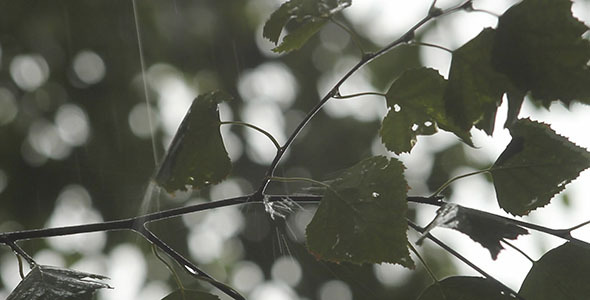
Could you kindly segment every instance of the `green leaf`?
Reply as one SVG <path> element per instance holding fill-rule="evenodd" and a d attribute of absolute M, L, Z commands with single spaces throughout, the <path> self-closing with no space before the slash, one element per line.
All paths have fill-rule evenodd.
<path fill-rule="evenodd" d="M 284 3 L 275 11 L 271 15 L 269 19 L 265 24 L 263 30 L 263 37 L 267 38 L 276 45 L 278 42 L 281 32 L 288 22 L 294 15 L 294 10 L 296 10 L 299 1 L 289 1 Z"/>
<path fill-rule="evenodd" d="M 345 261 L 359 264 L 366 263 L 380 263 L 384 262 L 400 264 L 407 267 L 413 268 L 414 264 L 409 255 L 407 244 L 407 223 L 406 219 L 407 205 L 406 199 L 408 186 L 403 174 L 404 167 L 401 162 L 394 158 L 390 160 L 382 155 L 366 159 L 343 171 L 340 176 L 326 183 L 328 187 L 312 220 L 306 229 L 307 245 L 310 251 L 319 259 L 337 262 Z"/>
<path fill-rule="evenodd" d="M 517 91 L 507 92 L 507 97 L 508 107 L 507 118 L 504 125 L 504 128 L 509 128 L 518 120 L 518 116 L 520 112 L 522 105 L 524 101 L 524 93 Z"/>
<path fill-rule="evenodd" d="M 548 102 L 555 100 L 561 100 L 566 104 L 575 99 L 590 103 L 590 69 L 587 64 L 590 59 L 590 41 L 582 38 L 582 34 L 590 29 L 572 16 L 571 7 L 572 2 L 568 0 L 525 0 L 506 11 L 499 19 L 496 39 L 494 43 L 492 60 L 496 69 L 506 74 L 521 91 L 531 91 L 534 98 Z"/>
<path fill-rule="evenodd" d="M 406 71 L 392 84 L 386 95 L 387 105 L 391 108 L 383 121 L 380 133 L 383 142 L 387 149 L 396 153 L 409 152 L 417 141 L 417 135 L 431 135 L 437 132 L 437 127 L 454 132 L 458 136 L 471 145 L 469 131 L 463 131 L 449 121 L 445 113 L 443 98 L 443 94 L 446 87 L 446 81 L 436 70 L 425 67 Z"/>
<path fill-rule="evenodd" d="M 547 205 L 553 196 L 563 190 L 568 183 L 578 177 L 579 173 L 590 166 L 590 154 L 587 150 L 576 145 L 563 136 L 557 134 L 546 124 L 525 119 L 521 119 L 514 123 L 510 130 L 512 140 L 493 165 L 491 171 L 498 200 L 501 207 L 506 211 L 515 215 L 524 215 L 537 208 Z"/>
<path fill-rule="evenodd" d="M 263 30 L 263 36 L 277 45 L 281 32 L 289 23 L 289 32 L 283 39 L 280 45 L 271 50 L 278 53 L 286 52 L 298 49 L 304 45 L 314 34 L 318 32 L 331 16 L 345 8 L 351 5 L 351 0 L 291 0 L 282 4 L 276 11 L 272 13 L 269 19 L 265 24 Z"/>
<path fill-rule="evenodd" d="M 427 227 L 418 241 L 419 243 L 424 238 L 429 231 L 436 227 L 441 227 L 453 229 L 461 232 L 467 235 L 473 240 L 479 243 L 487 249 L 488 249 L 493 259 L 496 260 L 499 253 L 503 248 L 500 241 L 504 239 L 516 239 L 519 235 L 528 234 L 527 230 L 517 225 L 510 223 L 497 215 L 478 210 L 465 207 L 452 203 L 444 203 L 437 211 L 436 217 Z"/>
<path fill-rule="evenodd" d="M 230 95 L 220 91 L 215 91 L 206 94 L 200 95 L 195 99 L 175 135 L 155 178 L 156 182 L 170 193 L 179 190 L 186 190 L 187 185 L 197 189 L 219 182 L 227 176 L 231 169 L 231 162 L 222 140 L 220 129 L 220 122 L 218 108 L 218 103 L 233 99 Z"/>
<path fill-rule="evenodd" d="M 469 131 L 473 125 L 491 135 L 493 132 L 497 108 L 501 103 L 503 94 L 512 87 L 506 76 L 494 70 L 491 64 L 491 51 L 496 33 L 492 28 L 486 28 L 476 37 L 461 47 L 454 51 L 450 69 L 448 86 L 444 95 L 445 108 L 448 115 L 462 130 Z"/>
<path fill-rule="evenodd" d="M 221 299 L 217 296 L 209 293 L 196 290 L 189 290 L 186 289 L 182 290 L 177 290 L 167 295 L 166 297 L 162 298 L 162 300 L 217 300 Z"/>
<path fill-rule="evenodd" d="M 327 19 L 315 18 L 310 18 L 312 19 L 300 26 L 295 30 L 284 37 L 282 42 L 279 46 L 272 49 L 272 51 L 277 53 L 286 52 L 293 50 L 299 49 L 307 42 L 309 38 L 316 34 L 323 26 L 327 21 Z"/>
<path fill-rule="evenodd" d="M 505 293 L 504 293 L 498 284 L 494 281 L 479 277 L 457 276 L 449 277 L 437 283 L 433 284 L 423 291 L 417 300 L 475 300 L 504 300 L 515 299 Z"/>
<path fill-rule="evenodd" d="M 91 300 L 96 290 L 104 288 L 110 288 L 107 284 L 100 282 L 108 277 L 66 269 L 49 266 L 45 266 L 37 265 L 32 269 L 7 298 L 7 300 L 44 300 L 49 299 L 72 300 Z"/>
<path fill-rule="evenodd" d="M 590 277 L 590 249 L 587 247 L 580 247 L 568 242 L 544 254 L 539 261 L 535 262 L 526 277 L 519 292 L 525 299 L 544 300 L 559 300 L 563 299 L 572 300 L 587 300 L 590 294 L 590 286 L 587 281 Z"/>

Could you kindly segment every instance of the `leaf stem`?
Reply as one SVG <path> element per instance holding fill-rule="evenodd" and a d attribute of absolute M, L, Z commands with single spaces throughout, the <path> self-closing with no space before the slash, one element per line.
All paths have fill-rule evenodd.
<path fill-rule="evenodd" d="M 332 17 L 330 17 L 329 20 L 336 25 L 342 29 L 347 32 L 353 42 L 357 48 L 361 53 L 364 56 L 366 52 L 364 50 L 361 44 L 357 35 L 347 26 L 336 20 Z"/>
<path fill-rule="evenodd" d="M 435 238 L 432 234 L 428 233 L 424 236 L 429 239 L 435 243 L 449 253 L 457 258 L 482 275 L 486 278 L 495 282 L 505 291 L 519 299 L 524 300 L 519 294 L 501 282 L 490 275 L 473 263 L 453 249 L 441 241 Z M 408 225 L 418 232 L 423 234 L 426 230 L 409 220 L 408 221 Z"/>
<path fill-rule="evenodd" d="M 176 272 L 172 267 L 158 252 L 158 248 L 153 244 L 151 246 L 152 252 L 156 258 L 162 262 L 171 273 L 173 276 L 175 282 L 179 289 L 184 290 L 184 287 L 181 280 Z"/>
<path fill-rule="evenodd" d="M 333 98 L 336 99 L 344 99 L 362 96 L 371 95 L 386 97 L 386 94 L 377 92 L 360 92 L 362 93 L 358 93 L 346 95 L 334 95 Z"/>
<path fill-rule="evenodd" d="M 453 50 L 450 49 L 439 45 L 430 43 L 417 41 L 414 40 L 409 43 L 409 45 L 423 46 L 435 48 L 443 50 L 451 54 L 453 54 Z"/>
<path fill-rule="evenodd" d="M 443 191 L 453 182 L 460 179 L 471 176 L 483 173 L 489 172 L 492 168 L 487 168 L 489 169 L 480 170 L 468 173 L 454 177 L 448 180 L 439 187 L 431 196 L 432 198 L 439 196 L 439 194 Z"/>
<path fill-rule="evenodd" d="M 271 143 L 272 142 L 278 151 L 281 147 L 279 143 L 274 136 L 267 131 L 255 125 L 249 123 L 238 121 L 223 121 L 219 123 L 221 124 L 219 125 L 236 125 L 248 127 L 257 131 L 263 134 L 270 139 Z"/>
<path fill-rule="evenodd" d="M 430 277 L 432 278 L 435 283 L 438 283 L 439 281 L 435 274 L 434 273 L 430 268 L 424 259 L 410 242 L 408 242 L 408 246 L 411 251 L 416 255 L 421 262 L 422 264 L 425 268 Z"/>
<path fill-rule="evenodd" d="M 271 181 L 288 182 L 295 182 L 300 181 L 309 182 L 313 184 L 320 185 L 329 189 L 331 187 L 327 184 L 310 178 L 302 177 L 282 177 L 274 176 L 269 178 Z"/>
<path fill-rule="evenodd" d="M 512 248 L 518 252 L 522 255 L 532 263 L 535 263 L 535 261 L 523 251 L 517 247 L 516 246 L 505 239 L 502 239 L 501 241 Z"/>

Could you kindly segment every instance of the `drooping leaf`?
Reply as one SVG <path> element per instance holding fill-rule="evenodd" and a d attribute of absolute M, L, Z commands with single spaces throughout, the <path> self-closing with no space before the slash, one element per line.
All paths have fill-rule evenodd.
<path fill-rule="evenodd" d="M 73 270 L 54 267 L 37 265 L 33 268 L 11 293 L 6 300 L 45 300 L 49 299 L 72 300 L 91 300 L 98 289 L 111 288 L 106 284 L 100 281 L 108 278 L 100 275 L 81 272 Z"/>
<path fill-rule="evenodd" d="M 220 122 L 218 108 L 218 103 L 233 99 L 230 95 L 220 91 L 216 91 L 201 95 L 195 99 L 176 133 L 154 180 L 169 192 L 173 192 L 177 190 L 186 190 L 187 185 L 197 189 L 219 182 L 227 176 L 231 169 L 231 162 L 222 140 L 220 129 Z"/>
<path fill-rule="evenodd" d="M 406 219 L 407 203 L 406 197 L 408 186 L 403 174 L 404 167 L 401 162 L 394 158 L 390 159 L 382 156 L 376 156 L 364 160 L 342 172 L 339 177 L 327 182 L 328 187 L 312 220 L 306 228 L 307 244 L 310 251 L 319 259 L 337 262 L 350 262 L 358 264 L 367 263 L 394 263 L 413 268 L 414 264 L 409 255 L 407 244 L 407 223 Z"/>
<path fill-rule="evenodd" d="M 502 249 L 504 249 L 500 242 L 503 239 L 515 239 L 520 235 L 529 234 L 526 229 L 514 224 L 510 223 L 496 215 L 482 211 L 465 207 L 452 203 L 446 203 L 437 210 L 437 214 L 435 218 L 427 227 L 420 240 L 432 229 L 436 227 L 441 227 L 454 229 L 467 235 L 473 240 L 479 243 L 489 251 L 491 256 L 495 260 Z"/>
<path fill-rule="evenodd" d="M 167 295 L 166 297 L 162 298 L 162 300 L 219 300 L 219 297 L 215 295 L 206 292 L 195 290 L 190 290 L 184 289 L 186 290 L 177 290 Z"/>
<path fill-rule="evenodd" d="M 521 91 L 531 91 L 533 98 L 547 102 L 555 100 L 562 100 L 566 104 L 575 99 L 590 103 L 590 69 L 587 64 L 590 59 L 590 41 L 581 37 L 583 33 L 590 29 L 572 15 L 570 0 L 525 0 L 506 11 L 499 19 L 496 38 L 494 44 L 492 61 L 497 70 L 507 75 Z"/>
<path fill-rule="evenodd" d="M 449 76 L 448 85 L 444 95 L 445 108 L 448 115 L 462 130 L 469 131 L 473 125 L 491 135 L 493 132 L 497 108 L 501 103 L 503 94 L 511 88 L 508 78 L 494 69 L 491 64 L 491 52 L 496 32 L 490 28 L 486 28 L 476 37 L 461 47 L 454 51 Z"/>
<path fill-rule="evenodd" d="M 380 133 L 383 142 L 387 149 L 396 153 L 409 152 L 417 141 L 417 135 L 430 135 L 437 132 L 437 127 L 454 132 L 458 136 L 471 145 L 469 131 L 463 131 L 449 121 L 445 113 L 443 101 L 443 96 L 447 81 L 435 70 L 427 67 L 405 71 L 391 86 L 386 95 L 387 105 L 391 108 L 383 121 Z"/>
<path fill-rule="evenodd" d="M 285 36 L 280 45 L 272 50 L 279 53 L 286 52 L 298 49 L 304 45 L 310 37 L 317 33 L 332 15 L 351 5 L 351 0 L 289 0 L 281 5 L 271 16 L 264 26 L 263 31 L 263 36 L 277 45 L 281 33 L 288 23 L 294 26 L 289 26 L 289 31 Z"/>
<path fill-rule="evenodd" d="M 563 190 L 568 183 L 578 177 L 579 173 L 590 166 L 590 154 L 587 150 L 576 145 L 563 136 L 557 134 L 546 124 L 525 119 L 521 119 L 514 123 L 510 129 L 512 140 L 493 165 L 491 171 L 499 204 L 505 211 L 515 215 L 524 215 L 537 208 L 544 206 L 549 203 L 553 196 Z"/>
<path fill-rule="evenodd" d="M 519 292 L 525 299 L 544 300 L 558 300 L 562 299 L 573 300 L 587 300 L 590 294 L 590 286 L 587 281 L 590 277 L 590 249 L 586 247 L 577 246 L 569 242 L 551 250 L 541 257 L 539 261 L 535 262 L 526 277 Z"/>
<path fill-rule="evenodd" d="M 423 291 L 417 300 L 502 300 L 509 300 L 514 298 L 505 293 L 496 282 L 480 277 L 455 276 L 446 278 L 438 283 L 433 284 Z"/>

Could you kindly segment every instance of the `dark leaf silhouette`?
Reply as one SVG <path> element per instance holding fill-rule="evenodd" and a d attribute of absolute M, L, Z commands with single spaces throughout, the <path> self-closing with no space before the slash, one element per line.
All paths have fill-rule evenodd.
<path fill-rule="evenodd" d="M 500 251 L 504 249 L 500 242 L 503 239 L 515 239 L 520 235 L 529 234 L 526 229 L 514 224 L 512 224 L 496 215 L 482 211 L 465 207 L 451 203 L 446 203 L 437 210 L 437 215 L 433 221 L 427 226 L 425 234 L 435 227 L 443 227 L 457 230 L 467 235 L 473 240 L 479 243 L 487 249 L 494 260 L 496 259 Z"/>
<path fill-rule="evenodd" d="M 543 255 L 539 261 L 535 262 L 525 279 L 519 292 L 525 299 L 544 300 L 567 299 L 570 300 L 586 300 L 590 294 L 590 286 L 587 279 L 590 278 L 590 249 L 570 243 L 566 243 L 558 247 L 553 249 Z"/>
<path fill-rule="evenodd" d="M 404 166 L 397 159 L 379 156 L 366 159 L 342 172 L 339 177 L 327 182 L 328 187 L 312 220 L 307 227 L 306 232 L 308 249 L 319 259 L 340 262 L 346 261 L 359 264 L 364 263 L 380 263 L 384 262 L 395 263 L 410 267 L 414 266 L 407 247 L 407 223 L 406 219 L 407 203 L 406 196 L 408 187 L 403 175 Z"/>
<path fill-rule="evenodd" d="M 520 119 L 509 128 L 513 139 L 494 164 L 491 170 L 499 204 L 506 211 L 515 215 L 524 215 L 537 208 L 547 205 L 555 194 L 563 190 L 568 183 L 578 177 L 579 173 L 590 166 L 590 154 L 587 150 L 576 145 L 563 136 L 557 134 L 546 124 L 524 119 Z"/>
<path fill-rule="evenodd" d="M 45 266 L 37 265 L 32 269 L 7 298 L 7 300 L 46 300 L 50 299 L 71 300 L 91 300 L 98 289 L 111 288 L 100 280 L 108 279 L 104 276 L 49 266 Z"/>
<path fill-rule="evenodd" d="M 215 91 L 196 97 L 175 135 L 155 178 L 156 182 L 170 193 L 179 190 L 186 190 L 187 185 L 198 189 L 221 181 L 228 175 L 231 169 L 231 162 L 223 142 L 220 131 L 220 122 L 218 108 L 218 103 L 232 99 L 230 95 L 219 91 Z"/>

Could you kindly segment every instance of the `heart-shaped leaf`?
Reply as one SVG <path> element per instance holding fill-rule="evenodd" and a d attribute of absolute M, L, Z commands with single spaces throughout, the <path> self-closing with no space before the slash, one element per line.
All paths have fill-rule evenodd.
<path fill-rule="evenodd" d="M 326 183 L 325 194 L 312 220 L 307 227 L 306 232 L 308 249 L 319 259 L 337 262 L 347 261 L 359 264 L 364 263 L 396 263 L 408 267 L 414 267 L 407 246 L 407 223 L 406 219 L 407 203 L 406 197 L 408 186 L 403 174 L 404 167 L 401 162 L 393 158 L 389 159 L 383 156 L 378 156 L 363 160 L 354 166 L 343 171 L 340 176 Z"/>
<path fill-rule="evenodd" d="M 169 192 L 173 192 L 177 190 L 186 190 L 187 185 L 197 189 L 219 182 L 227 176 L 231 169 L 231 162 L 221 136 L 218 103 L 233 99 L 230 95 L 220 91 L 216 91 L 200 95 L 195 99 L 175 135 L 163 161 L 155 177 L 155 181 Z"/>
<path fill-rule="evenodd" d="M 525 119 L 521 119 L 514 123 L 510 129 L 512 140 L 491 168 L 491 172 L 499 204 L 506 211 L 515 215 L 524 215 L 537 208 L 547 205 L 555 194 L 563 190 L 568 183 L 578 177 L 579 173 L 590 166 L 590 154 L 587 150 L 576 145 L 563 136 L 557 134 L 546 124 Z"/>

